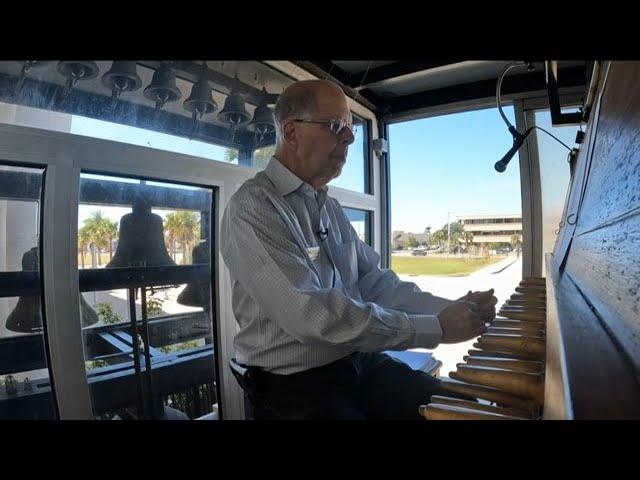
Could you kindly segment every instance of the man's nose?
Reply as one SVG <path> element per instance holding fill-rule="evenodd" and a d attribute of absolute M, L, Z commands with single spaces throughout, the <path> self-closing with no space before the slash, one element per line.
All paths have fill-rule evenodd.
<path fill-rule="evenodd" d="M 350 145 L 355 141 L 355 137 L 353 132 L 348 128 L 345 128 L 345 133 L 341 136 L 340 143 Z"/>

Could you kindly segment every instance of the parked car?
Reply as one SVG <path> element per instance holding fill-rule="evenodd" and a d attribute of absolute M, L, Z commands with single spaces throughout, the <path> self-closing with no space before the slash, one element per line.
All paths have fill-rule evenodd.
<path fill-rule="evenodd" d="M 423 248 L 417 248 L 413 250 L 412 251 L 411 255 L 414 256 L 423 256 L 427 255 L 427 250 Z"/>

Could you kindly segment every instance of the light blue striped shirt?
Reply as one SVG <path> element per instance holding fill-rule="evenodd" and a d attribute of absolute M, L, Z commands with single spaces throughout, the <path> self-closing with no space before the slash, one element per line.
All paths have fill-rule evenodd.
<path fill-rule="evenodd" d="M 338 202 L 327 195 L 327 188 L 317 190 L 300 179 L 273 157 L 265 170 L 243 184 L 232 197 L 224 213 L 221 228 L 221 250 L 232 280 L 232 303 L 239 330 L 234 340 L 237 361 L 242 364 L 261 367 L 273 373 L 289 374 L 328 364 L 356 351 L 404 350 L 411 348 L 433 348 L 441 341 L 442 333 L 436 314 L 453 301 L 422 292 L 414 283 L 401 281 L 393 271 L 379 268 L 379 254 L 359 238 Z"/>

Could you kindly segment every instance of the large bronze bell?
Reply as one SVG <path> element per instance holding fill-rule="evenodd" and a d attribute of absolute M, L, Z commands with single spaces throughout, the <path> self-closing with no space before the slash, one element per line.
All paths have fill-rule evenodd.
<path fill-rule="evenodd" d="M 151 212 L 151 205 L 143 200 L 136 200 L 133 205 L 132 212 L 123 216 L 120 221 L 119 236 L 116 252 L 106 268 L 128 267 L 135 266 L 176 266 L 174 262 L 168 253 L 165 245 L 162 218 L 158 215 Z"/>
<path fill-rule="evenodd" d="M 88 80 L 96 77 L 100 71 L 95 61 L 60 61 L 57 65 L 58 72 L 68 79 L 62 94 L 63 99 L 67 97 L 73 87 L 81 80 Z"/>
<path fill-rule="evenodd" d="M 181 93 L 176 84 L 176 79 L 174 74 L 169 65 L 163 63 L 154 73 L 151 84 L 148 85 L 144 90 L 144 96 L 149 99 L 155 102 L 155 106 L 156 110 L 161 109 L 166 103 L 176 101 L 181 97 Z"/>
<path fill-rule="evenodd" d="M 22 333 L 33 333 L 41 330 L 42 326 L 42 315 L 41 300 L 39 295 L 20 297 L 16 306 L 7 318 L 6 327 L 9 330 Z M 84 299 L 80 294 L 80 299 L 82 326 L 85 327 L 96 323 L 100 320 L 97 314 Z M 23 254 L 22 263 L 22 271 L 38 271 L 38 247 L 34 247 Z"/>
<path fill-rule="evenodd" d="M 226 98 L 224 106 L 218 115 L 218 119 L 223 122 L 236 126 L 248 122 L 250 118 L 250 116 L 245 107 L 245 103 L 243 97 L 239 94 L 232 91 L 230 95 Z"/>
<path fill-rule="evenodd" d="M 210 292 L 211 290 L 210 281 L 203 280 L 189 283 L 177 297 L 177 303 L 188 306 L 201 307 L 208 311 L 210 304 Z M 194 247 L 192 253 L 193 264 L 209 264 L 210 260 L 210 255 L 209 242 L 205 240 Z"/>
<path fill-rule="evenodd" d="M 247 126 L 247 130 L 254 132 L 261 137 L 274 131 L 275 127 L 273 117 L 274 112 L 267 104 L 263 103 L 256 108 L 252 121 Z"/>
<path fill-rule="evenodd" d="M 137 72 L 137 63 L 134 61 L 114 61 L 109 71 L 102 76 L 102 81 L 105 86 L 112 91 L 112 98 L 118 98 L 122 92 L 132 92 L 137 90 L 142 86 L 142 81 Z"/>

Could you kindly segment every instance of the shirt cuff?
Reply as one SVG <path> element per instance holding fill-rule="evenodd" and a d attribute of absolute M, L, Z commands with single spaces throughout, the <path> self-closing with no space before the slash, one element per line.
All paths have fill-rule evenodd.
<path fill-rule="evenodd" d="M 408 317 L 415 329 L 415 334 L 412 347 L 409 348 L 436 348 L 442 339 L 442 330 L 437 315 L 415 314 L 408 314 Z"/>

